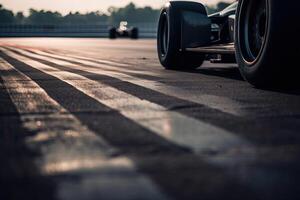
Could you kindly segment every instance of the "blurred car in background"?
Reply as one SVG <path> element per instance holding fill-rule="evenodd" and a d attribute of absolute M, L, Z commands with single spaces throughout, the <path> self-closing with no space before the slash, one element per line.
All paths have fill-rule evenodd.
<path fill-rule="evenodd" d="M 119 37 L 122 37 L 134 39 L 138 39 L 139 35 L 139 31 L 137 27 L 126 27 L 128 26 L 128 22 L 126 21 L 121 21 L 119 26 L 118 28 L 114 27 L 111 27 L 109 30 L 109 38 L 111 39 L 115 39 Z"/>

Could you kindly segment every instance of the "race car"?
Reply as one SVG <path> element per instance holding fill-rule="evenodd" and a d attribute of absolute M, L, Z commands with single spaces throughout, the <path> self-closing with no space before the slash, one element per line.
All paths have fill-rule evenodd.
<path fill-rule="evenodd" d="M 281 1 L 277 0 L 240 0 L 233 3 L 222 11 L 208 16 L 205 6 L 198 2 L 182 1 L 170 1 L 165 5 L 160 14 L 157 38 L 157 51 L 160 62 L 166 69 L 181 70 L 188 70 L 198 68 L 205 60 L 209 60 L 213 62 L 237 62 L 242 76 L 249 82 L 255 86 L 260 87 L 278 86 L 281 85 L 298 83 L 298 74 L 300 67 L 297 63 L 297 58 L 300 54 L 299 47 L 300 1 L 290 0 Z"/>
<path fill-rule="evenodd" d="M 119 27 L 120 28 L 111 27 L 109 30 L 109 37 L 110 39 L 114 39 L 118 37 L 126 37 L 134 39 L 138 39 L 138 28 L 136 27 L 131 27 L 129 28 L 127 27 L 128 23 L 127 21 L 121 21 Z"/>

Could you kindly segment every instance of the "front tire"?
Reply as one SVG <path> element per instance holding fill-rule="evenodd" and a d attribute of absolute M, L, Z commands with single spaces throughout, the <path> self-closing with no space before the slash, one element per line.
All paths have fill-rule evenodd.
<path fill-rule="evenodd" d="M 189 70 L 198 68 L 202 64 L 204 60 L 204 55 L 202 54 L 191 52 L 181 51 L 181 27 L 180 20 L 181 10 L 178 8 L 174 8 L 171 7 L 165 8 L 161 11 L 158 28 L 157 43 L 157 49 L 158 55 L 160 62 L 164 68 L 168 69 L 177 70 Z"/>
<path fill-rule="evenodd" d="M 295 65 L 295 58 L 299 52 L 299 37 L 295 35 L 295 30 L 299 32 L 299 26 L 297 21 L 299 18 L 299 11 L 292 13 L 298 8 L 299 10 L 299 3 L 292 0 L 287 0 L 287 2 L 283 2 L 276 0 L 240 0 L 236 15 L 235 36 L 236 58 L 241 73 L 248 82 L 257 87 L 268 87 L 289 85 L 294 84 L 299 72 L 299 67 Z"/>

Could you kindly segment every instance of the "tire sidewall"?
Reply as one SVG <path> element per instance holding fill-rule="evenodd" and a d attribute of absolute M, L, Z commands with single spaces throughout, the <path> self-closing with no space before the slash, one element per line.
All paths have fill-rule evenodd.
<path fill-rule="evenodd" d="M 162 10 L 159 22 L 158 39 L 158 48 L 159 58 L 162 64 L 163 64 L 167 61 L 171 60 L 171 58 L 179 58 L 180 41 L 181 37 L 181 33 L 180 26 L 176 26 L 175 22 L 180 23 L 181 14 L 179 10 L 175 8 L 173 8 L 171 4 L 166 8 Z M 161 20 L 166 20 L 166 21 L 168 28 L 168 35 L 169 41 L 173 41 L 167 43 L 167 50 L 164 54 L 161 50 L 161 32 L 162 26 L 164 22 Z M 174 65 L 179 60 L 174 60 Z M 164 16 L 162 18 L 162 15 L 166 15 Z"/>
<path fill-rule="evenodd" d="M 115 27 L 113 27 L 109 29 L 109 38 L 111 39 L 115 39 L 117 36 L 117 32 Z"/>
<path fill-rule="evenodd" d="M 291 26 L 297 21 L 298 21 L 296 17 L 291 17 L 292 13 L 295 16 L 299 16 L 299 12 L 288 13 L 292 10 L 295 11 L 295 7 L 299 7 L 299 3 L 291 4 L 294 3 L 290 0 L 284 3 L 277 0 L 267 0 L 267 18 L 268 22 L 266 32 L 265 42 L 260 54 L 254 62 L 247 62 L 244 58 L 242 51 L 243 42 L 239 36 L 241 27 L 240 26 L 240 21 L 243 9 L 244 3 L 252 0 L 240 0 L 237 10 L 235 26 L 235 37 L 236 59 L 241 73 L 244 78 L 253 85 L 259 87 L 265 87 L 283 85 L 288 83 L 296 71 L 296 67 L 293 63 L 296 53 L 296 49 L 300 39 L 291 38 L 294 32 L 291 30 Z M 295 25 L 296 29 L 299 28 L 299 25 Z M 295 45 L 291 44 L 294 42 Z"/>
<path fill-rule="evenodd" d="M 182 49 L 181 40 L 182 42 L 182 32 L 181 28 L 182 23 L 181 18 L 182 20 L 182 12 L 186 10 L 191 11 L 207 14 L 205 9 L 203 5 L 195 2 L 175 1 L 177 2 L 170 2 L 162 9 L 159 21 L 157 39 L 157 46 L 158 54 L 160 62 L 166 69 L 183 70 L 189 70 L 197 68 L 202 64 L 205 58 L 204 54 L 189 52 Z M 164 23 L 164 20 L 166 20 L 168 28 L 168 38 L 169 42 L 167 44 L 167 50 L 164 55 L 161 49 L 162 37 L 162 27 Z"/>
<path fill-rule="evenodd" d="M 241 28 L 240 20 L 243 14 L 245 7 L 246 2 L 252 0 L 240 0 L 237 10 L 236 17 L 235 28 L 236 26 L 235 35 L 236 58 L 240 71 L 244 78 L 250 82 L 254 82 L 254 78 L 256 80 L 264 81 L 267 76 L 269 70 L 267 66 L 269 66 L 271 60 L 270 57 L 272 46 L 270 41 L 272 41 L 272 34 L 270 34 L 272 31 L 272 21 L 270 9 L 270 2 L 271 1 L 267 0 L 267 11 L 268 9 L 267 19 L 268 23 L 267 24 L 265 40 L 262 48 L 257 58 L 252 62 L 247 61 L 243 54 L 243 49 L 242 45 L 246 45 L 241 41 L 243 41 L 240 37 Z"/>

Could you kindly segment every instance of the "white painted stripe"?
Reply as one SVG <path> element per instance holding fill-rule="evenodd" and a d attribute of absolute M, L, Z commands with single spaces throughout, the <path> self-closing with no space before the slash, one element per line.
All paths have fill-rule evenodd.
<path fill-rule="evenodd" d="M 54 100 L 38 85 L 28 77 L 16 69 L 0 57 L 0 69 L 3 73 L 1 75 L 8 92 L 20 115 L 24 127 L 28 130 L 37 133 L 33 136 L 27 136 L 26 144 L 30 147 L 42 153 L 42 157 L 36 161 L 44 175 L 66 174 L 76 175 L 80 175 L 80 181 L 60 179 L 57 194 L 60 199 L 99 199 L 100 196 L 109 199 L 167 199 L 148 178 L 136 172 L 135 166 L 131 160 L 125 157 L 120 157 L 110 158 L 111 153 L 118 151 L 109 145 L 102 139 L 86 127 L 74 116 L 62 107 Z M 120 194 L 120 190 L 126 191 L 126 195 Z"/>
<path fill-rule="evenodd" d="M 92 68 L 85 67 L 65 62 L 60 63 L 66 65 L 72 65 L 72 68 L 89 71 L 97 74 L 101 74 L 117 78 L 121 80 L 129 82 L 167 95 L 175 97 L 179 99 L 187 100 L 199 104 L 204 105 L 217 110 L 237 116 L 243 116 L 246 112 L 241 103 L 234 100 L 226 97 L 207 94 L 203 94 L 184 89 L 177 87 L 171 86 L 157 81 L 141 79 L 125 73 L 129 71 L 134 71 L 134 73 L 145 74 L 145 72 L 140 72 L 126 68 L 117 67 L 100 64 L 72 57 L 62 56 L 55 54 L 49 54 L 45 52 L 31 49 L 31 51 L 34 51 L 39 54 L 58 58 L 67 59 L 81 63 L 87 65 L 98 67 L 103 70 L 99 70 Z M 152 74 L 146 73 L 149 75 L 154 75 Z M 116 70 L 116 72 L 110 70 Z M 24 51 L 21 52 L 24 53 Z M 158 74 L 155 75 L 158 76 Z"/>
<path fill-rule="evenodd" d="M 119 111 L 123 115 L 144 127 L 177 144 L 192 148 L 196 152 L 211 150 L 215 151 L 216 150 L 221 152 L 229 149 L 243 147 L 251 146 L 248 142 L 234 134 L 222 129 L 192 118 L 173 111 L 169 111 L 164 107 L 154 103 L 139 98 L 104 84 L 86 78 L 80 75 L 64 71 L 61 71 L 49 66 L 8 51 L 4 51 L 9 55 L 29 65 L 55 77 L 73 86 L 80 91 L 109 107 Z M 68 63 L 36 55 L 26 52 L 23 53 L 28 55 L 44 59 L 59 64 L 67 64 L 71 67 L 76 67 Z"/>
<path fill-rule="evenodd" d="M 76 58 L 80 59 L 93 60 L 96 62 L 97 62 L 101 63 L 115 66 L 126 67 L 130 66 L 129 64 L 121 63 L 109 60 L 99 59 L 95 60 L 97 59 L 88 58 L 90 57 L 85 57 L 73 54 L 72 55 L 64 53 L 62 54 L 65 55 L 69 57 Z M 53 51 L 49 50 L 51 51 L 48 50 L 48 52 L 52 52 L 49 54 L 52 55 L 53 55 L 57 53 L 58 52 Z M 40 52 L 47 53 L 47 52 L 46 52 L 42 51 Z"/>
<path fill-rule="evenodd" d="M 97 67 L 103 67 L 103 69 L 106 69 L 111 71 L 114 70 L 126 72 L 131 72 L 137 74 L 153 76 L 159 76 L 161 71 L 155 72 L 144 69 L 145 70 L 139 69 L 137 72 L 137 69 L 131 67 L 131 66 L 132 65 L 115 62 L 107 61 L 106 63 L 105 60 L 99 59 L 101 60 L 91 58 L 87 58 L 82 56 L 60 53 L 60 55 L 58 55 L 56 51 L 55 55 L 54 53 L 49 53 L 35 49 L 29 49 L 29 50 L 37 53 L 43 55 L 50 56 L 58 58 L 68 59 L 69 57 L 69 60 L 78 61 L 78 62 L 82 61 L 86 64 L 91 65 Z M 168 74 L 172 73 L 169 70 Z M 85 60 L 83 59 L 88 59 L 91 61 Z M 99 63 L 97 62 L 101 62 L 104 64 Z M 9 47 L 12 48 L 13 50 L 13 47 Z"/>

